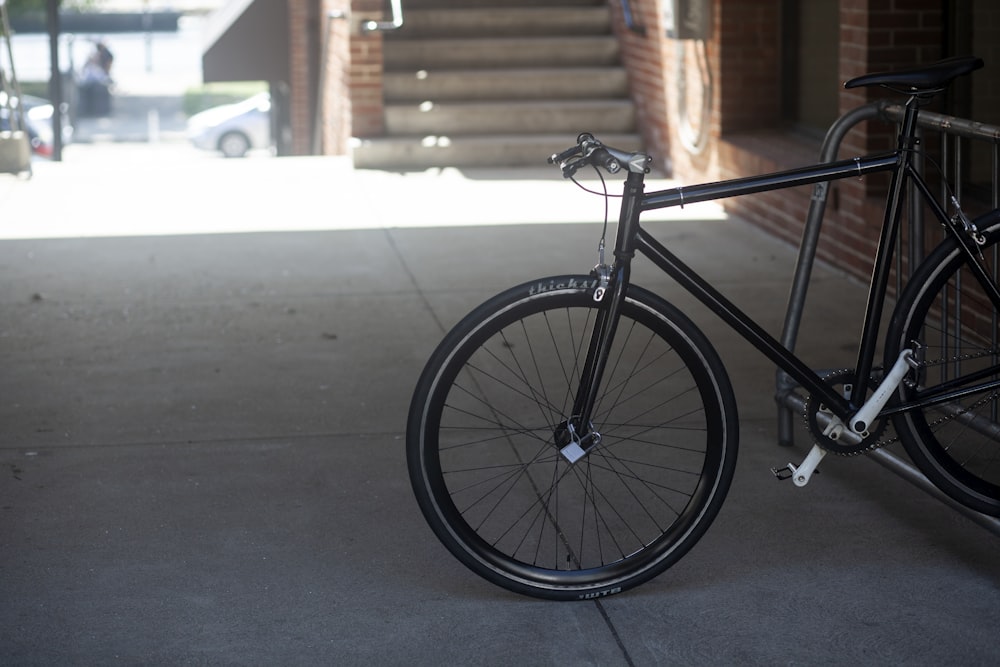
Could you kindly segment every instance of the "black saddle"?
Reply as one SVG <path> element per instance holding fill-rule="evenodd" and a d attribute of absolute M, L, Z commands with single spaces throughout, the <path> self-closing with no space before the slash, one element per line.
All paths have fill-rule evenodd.
<path fill-rule="evenodd" d="M 984 61 L 980 58 L 972 56 L 959 56 L 946 59 L 929 65 L 889 72 L 866 74 L 847 81 L 843 86 L 848 89 L 858 87 L 879 85 L 897 91 L 918 94 L 935 92 L 945 87 L 956 77 L 967 74 L 984 66 Z"/>

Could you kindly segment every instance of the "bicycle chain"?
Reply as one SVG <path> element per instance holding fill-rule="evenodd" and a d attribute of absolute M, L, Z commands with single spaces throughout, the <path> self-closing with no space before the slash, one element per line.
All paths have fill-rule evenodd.
<path fill-rule="evenodd" d="M 900 439 L 898 434 L 849 451 L 832 449 L 819 442 L 812 428 L 810 417 L 811 395 L 805 402 L 803 413 L 806 429 L 813 437 L 814 443 L 827 451 L 843 457 L 854 457 L 864 455 L 895 443 Z M 925 361 L 915 364 L 915 368 L 929 367 L 945 363 L 951 363 L 989 356 L 998 354 L 998 350 L 988 350 L 982 352 L 957 356 L 950 358 L 943 358 L 931 361 Z M 927 425 L 932 428 L 972 411 L 996 397 L 1000 392 L 994 391 L 972 405 L 953 414 L 945 415 Z M 853 372 L 849 369 L 843 369 L 832 373 L 827 377 L 832 378 Z M 903 381 L 908 388 L 914 388 L 917 382 L 905 377 Z"/>

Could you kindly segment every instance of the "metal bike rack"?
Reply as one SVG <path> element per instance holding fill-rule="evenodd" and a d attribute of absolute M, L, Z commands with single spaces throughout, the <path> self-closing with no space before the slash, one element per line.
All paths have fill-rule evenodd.
<path fill-rule="evenodd" d="M 830 186 L 829 181 L 815 185 L 803 233 L 783 328 L 781 342 L 789 351 L 794 349 L 804 308 Z M 960 139 L 992 142 L 992 207 L 1000 207 L 1000 189 L 998 185 L 1000 170 L 1000 128 L 931 112 L 921 112 L 919 119 L 920 129 L 942 133 L 942 160 L 954 160 L 956 174 L 960 174 L 962 156 Z M 955 501 L 941 491 L 911 464 L 883 448 L 869 453 L 870 458 L 914 485 L 952 507 L 976 523 L 1000 536 L 1000 519 L 977 512 Z M 836 160 L 842 140 L 854 126 L 865 121 L 877 119 L 897 123 L 902 119 L 903 106 L 879 101 L 855 109 L 842 116 L 832 125 L 823 142 L 820 161 L 826 163 Z M 780 369 L 776 378 L 776 401 L 778 405 L 778 443 L 787 447 L 793 445 L 793 418 L 804 411 L 805 398 L 795 390 L 799 387 Z M 910 267 L 917 266 L 923 245 L 923 219 L 920 205 L 911 205 L 909 219 L 911 243 L 909 249 Z M 950 149 L 947 142 L 948 137 L 954 138 L 954 150 Z M 911 193 L 912 201 L 920 199 L 916 193 Z M 960 178 L 955 178 L 956 187 L 960 188 Z"/>

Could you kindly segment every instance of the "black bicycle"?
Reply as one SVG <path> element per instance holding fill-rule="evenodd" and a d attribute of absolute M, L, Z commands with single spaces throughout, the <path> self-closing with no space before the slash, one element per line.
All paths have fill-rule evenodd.
<path fill-rule="evenodd" d="M 626 175 L 612 264 L 601 263 L 588 275 L 567 275 L 531 280 L 491 298 L 459 322 L 434 351 L 415 389 L 408 420 L 407 455 L 412 485 L 422 511 L 437 536 L 461 562 L 490 581 L 517 592 L 552 599 L 588 599 L 621 592 L 651 579 L 680 559 L 706 531 L 722 505 L 734 473 L 738 442 L 737 406 L 726 370 L 712 345 L 685 314 L 660 297 L 630 282 L 634 254 L 644 255 L 706 305 L 809 392 L 805 416 L 816 444 L 801 465 L 774 472 L 805 485 L 825 453 L 858 454 L 877 448 L 890 421 L 915 464 L 945 493 L 978 512 L 1000 517 L 1000 348 L 998 341 L 997 241 L 1000 237 L 1000 209 L 970 220 L 954 198 L 942 207 L 914 166 L 918 109 L 956 78 L 984 66 L 979 58 L 961 57 L 910 70 L 865 75 L 845 83 L 846 87 L 883 86 L 907 97 L 896 151 L 735 180 L 643 193 L 651 157 L 607 147 L 590 134 L 581 134 L 575 147 L 551 158 L 568 178 L 587 165 Z M 876 173 L 892 174 L 856 364 L 850 372 L 820 376 L 639 226 L 640 215 L 650 210 Z M 898 298 L 884 339 L 882 360 L 875 356 L 906 185 L 916 188 L 948 235 L 918 268 Z"/>

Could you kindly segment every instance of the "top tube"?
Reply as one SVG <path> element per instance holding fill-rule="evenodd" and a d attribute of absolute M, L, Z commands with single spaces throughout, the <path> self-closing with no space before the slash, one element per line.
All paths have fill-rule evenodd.
<path fill-rule="evenodd" d="M 743 178 L 689 186 L 682 186 L 650 193 L 644 196 L 640 207 L 643 211 L 690 204 L 755 193 L 853 177 L 861 177 L 867 174 L 892 170 L 899 163 L 899 155 L 895 152 L 844 160 L 827 164 L 804 167 Z"/>

